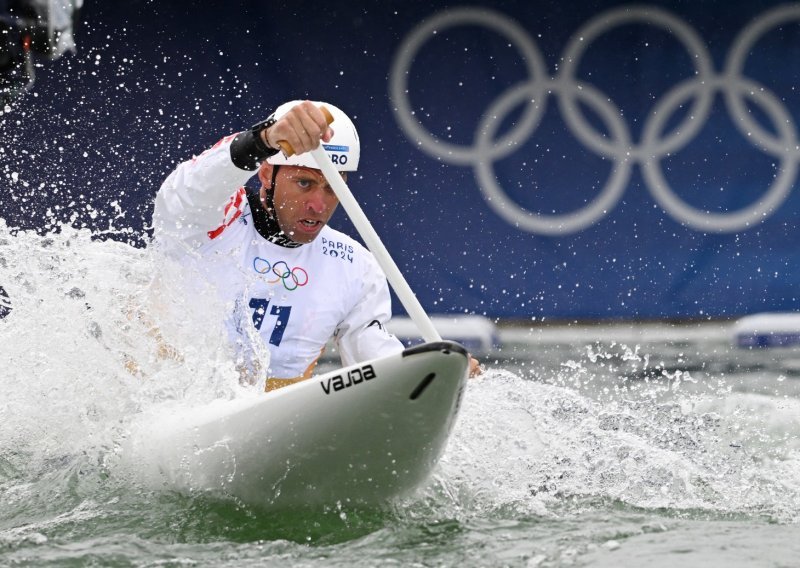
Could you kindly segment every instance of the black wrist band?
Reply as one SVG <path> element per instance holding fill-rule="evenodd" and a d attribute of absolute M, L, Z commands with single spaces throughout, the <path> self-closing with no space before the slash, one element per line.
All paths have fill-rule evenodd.
<path fill-rule="evenodd" d="M 261 136 L 261 132 L 269 128 L 277 122 L 273 114 L 266 119 L 252 126 L 249 130 L 253 132 L 256 136 L 256 143 L 259 150 L 265 153 L 267 158 L 278 153 L 279 149 L 273 148 L 268 145 L 268 143 L 265 143 Z"/>
<path fill-rule="evenodd" d="M 241 169 L 249 171 L 255 170 L 261 162 L 278 153 L 279 149 L 274 149 L 265 144 L 260 135 L 262 131 L 272 126 L 276 121 L 273 115 L 265 120 L 238 134 L 231 143 L 230 150 L 231 159 L 234 164 Z"/>

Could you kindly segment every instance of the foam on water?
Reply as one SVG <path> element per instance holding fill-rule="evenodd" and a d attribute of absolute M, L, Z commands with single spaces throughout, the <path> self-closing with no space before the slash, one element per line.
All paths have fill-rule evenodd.
<path fill-rule="evenodd" d="M 734 392 L 718 385 L 706 392 L 675 393 L 675 382 L 642 383 L 626 388 L 626 392 L 600 401 L 577 390 L 527 380 L 501 369 L 471 383 L 459 422 L 432 487 L 427 490 L 428 499 L 435 501 L 439 514 L 448 509 L 452 518 L 540 516 L 559 517 L 574 504 L 608 501 L 642 509 L 671 510 L 678 514 L 757 515 L 774 522 L 795 522 L 800 504 L 800 455 L 796 433 L 800 424 L 800 400 Z M 670 400 L 661 400 L 664 390 L 673 391 Z M 569 380 L 575 379 L 576 367 L 570 365 Z"/>
<path fill-rule="evenodd" d="M 108 489 L 116 480 L 106 483 L 131 422 L 144 413 L 168 412 L 173 405 L 190 406 L 222 397 L 238 396 L 247 389 L 240 387 L 230 352 L 226 349 L 220 315 L 225 307 L 194 300 L 182 292 L 180 267 L 173 266 L 148 251 L 115 242 L 95 240 L 89 232 L 64 228 L 60 233 L 43 236 L 25 232 L 12 233 L 0 221 L 0 280 L 10 299 L 11 311 L 0 323 L 0 392 L 0 509 L 4 510 L 3 527 L 38 510 L 44 515 L 60 502 L 64 515 L 76 508 L 87 515 L 98 486 Z"/>
<path fill-rule="evenodd" d="M 470 382 L 451 441 L 430 485 L 394 508 L 389 515 L 358 522 L 358 517 L 342 510 L 303 527 L 298 534 L 270 533 L 273 521 L 235 505 L 210 505 L 192 498 L 153 495 L 118 467 L 121 449 L 135 422 L 224 398 L 254 395 L 258 387 L 242 387 L 221 321 L 230 308 L 186 294 L 184 269 L 162 261 L 151 251 L 96 239 L 88 232 L 65 228 L 58 234 L 13 233 L 0 222 L 0 281 L 13 307 L 0 324 L 0 549 L 23 550 L 28 559 L 35 549 L 62 559 L 64 552 L 47 544 L 54 536 L 83 551 L 102 541 L 124 558 L 172 558 L 171 540 L 198 543 L 194 555 L 215 554 L 201 543 L 228 539 L 252 541 L 276 535 L 301 541 L 314 530 L 330 540 L 365 537 L 356 547 L 400 550 L 420 534 L 476 526 L 494 522 L 492 530 L 537 519 L 563 523 L 616 509 L 660 511 L 675 517 L 758 518 L 767 522 L 794 523 L 800 506 L 799 399 L 775 393 L 742 392 L 730 377 L 659 369 L 644 350 L 615 344 L 589 347 L 582 358 L 563 360 L 557 366 L 535 365 L 520 376 L 500 367 Z M 284 544 L 241 552 L 251 558 L 310 557 L 303 549 Z M 127 552 L 115 548 L 120 536 L 135 537 Z M 148 538 L 144 525 L 162 527 Z M 408 561 L 418 560 L 408 545 Z"/>

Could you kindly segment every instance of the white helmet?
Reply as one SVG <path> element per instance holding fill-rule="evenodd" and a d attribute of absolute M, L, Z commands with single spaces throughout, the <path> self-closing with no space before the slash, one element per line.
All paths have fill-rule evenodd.
<path fill-rule="evenodd" d="M 332 104 L 312 101 L 316 106 L 325 106 L 330 112 L 334 119 L 331 125 L 334 132 L 331 141 L 321 143 L 336 169 L 340 171 L 357 171 L 360 155 L 360 145 L 356 128 L 348 116 L 341 110 Z M 312 156 L 310 152 L 299 155 L 295 154 L 287 158 L 281 151 L 266 160 L 269 164 L 282 165 L 303 166 L 318 169 L 318 165 Z M 273 116 L 276 120 L 287 114 L 290 109 L 304 101 L 297 100 L 282 104 L 275 111 Z"/>

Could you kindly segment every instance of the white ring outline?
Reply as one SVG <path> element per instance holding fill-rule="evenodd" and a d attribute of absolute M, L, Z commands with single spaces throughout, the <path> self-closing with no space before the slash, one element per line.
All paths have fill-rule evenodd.
<path fill-rule="evenodd" d="M 729 81 L 735 81 L 737 77 L 743 77 L 742 73 L 744 69 L 745 62 L 754 45 L 767 30 L 792 20 L 800 20 L 800 5 L 778 6 L 764 13 L 761 17 L 754 20 L 743 29 L 735 40 L 726 63 L 724 74 Z M 749 132 L 757 132 L 756 137 L 771 154 L 778 157 L 791 150 L 779 141 L 774 141 L 773 135 L 752 118 L 745 105 L 741 96 L 734 97 L 732 92 L 726 91 L 726 102 L 732 115 L 743 136 L 748 137 Z M 789 143 L 794 145 L 795 152 L 797 152 L 797 135 Z"/>
<path fill-rule="evenodd" d="M 624 193 L 632 162 L 640 163 L 649 189 L 658 203 L 677 221 L 706 232 L 732 232 L 749 228 L 767 218 L 789 196 L 798 167 L 797 157 L 800 153 L 794 121 L 777 97 L 755 82 L 741 76 L 745 58 L 754 43 L 764 31 L 790 19 L 800 19 L 800 6 L 779 6 L 754 19 L 738 36 L 731 49 L 724 74 L 715 75 L 711 57 L 697 32 L 682 19 L 658 7 L 636 5 L 620 7 L 601 13 L 579 29 L 568 44 L 564 66 L 554 79 L 543 79 L 539 89 L 535 78 L 547 76 L 539 49 L 515 21 L 492 10 L 467 8 L 443 11 L 422 22 L 401 44 L 390 74 L 390 93 L 401 128 L 427 152 L 447 162 L 459 165 L 473 165 L 480 189 L 490 206 L 511 224 L 531 232 L 555 235 L 576 232 L 594 223 L 605 215 Z M 525 83 L 511 87 L 492 104 L 482 118 L 472 148 L 446 143 L 427 131 L 413 116 L 407 94 L 407 76 L 417 50 L 439 27 L 446 28 L 464 23 L 482 25 L 506 35 L 520 46 L 532 79 Z M 696 78 L 679 84 L 657 102 L 647 119 L 639 145 L 633 145 L 618 109 L 616 117 L 622 122 L 626 135 L 617 127 L 614 139 L 628 142 L 610 147 L 607 136 L 596 134 L 580 112 L 574 97 L 595 96 L 601 92 L 589 84 L 577 81 L 574 71 L 588 44 L 612 26 L 638 22 L 660 26 L 684 42 L 696 63 Z M 488 162 L 504 157 L 523 141 L 518 134 L 524 131 L 531 137 L 546 108 L 547 89 L 559 95 L 559 107 L 572 133 L 589 148 L 616 163 L 606 188 L 584 207 L 571 213 L 547 215 L 526 210 L 512 201 L 498 185 Z M 678 197 L 666 182 L 660 167 L 661 159 L 687 145 L 707 122 L 716 91 L 724 92 L 727 107 L 740 131 L 759 141 L 757 147 L 781 159 L 781 171 L 764 196 L 753 204 L 735 212 L 715 213 L 695 208 Z M 507 103 L 526 91 L 532 93 L 531 102 L 517 125 L 494 146 L 486 141 L 487 132 L 493 134 L 499 121 L 490 111 L 497 107 L 509 110 L 517 105 Z M 700 91 L 683 124 L 656 145 L 656 136 L 666 119 L 657 115 L 656 108 L 671 108 L 672 101 L 685 99 L 686 92 Z M 746 98 L 764 105 L 782 136 L 778 141 L 750 117 L 744 102 Z M 609 114 L 603 118 L 613 132 L 616 122 Z M 622 191 L 615 186 L 623 179 Z M 600 107 L 607 114 L 605 103 Z"/>
<path fill-rule="evenodd" d="M 520 51 L 530 76 L 547 78 L 547 70 L 543 57 L 524 29 L 512 19 L 491 10 L 474 8 L 464 8 L 444 11 L 424 21 L 405 38 L 399 48 L 390 73 L 390 94 L 402 126 L 408 136 L 430 154 L 457 165 L 471 165 L 482 157 L 477 148 L 469 148 L 444 141 L 428 132 L 415 117 L 408 95 L 408 75 L 416 53 L 422 45 L 441 30 L 461 25 L 483 25 L 507 37 Z M 492 148 L 489 156 L 500 158 L 512 153 L 515 146 L 527 138 L 538 124 L 543 110 L 532 105 L 525 110 L 519 124 Z M 542 97 L 546 80 L 539 89 Z"/>
<path fill-rule="evenodd" d="M 498 185 L 492 167 L 493 161 L 482 159 L 475 163 L 475 174 L 487 200 L 495 211 L 513 225 L 535 233 L 554 236 L 566 232 L 573 232 L 588 224 L 592 224 L 607 214 L 608 210 L 617 202 L 626 189 L 630 176 L 632 163 L 624 157 L 616 160 L 606 187 L 597 197 L 585 206 L 574 212 L 558 215 L 545 215 L 532 212 L 517 205 Z M 503 115 L 516 106 L 532 87 L 530 82 L 508 90 L 490 107 L 478 129 L 478 148 L 482 148 L 485 143 L 483 139 L 494 134 L 501 121 L 494 117 Z M 616 108 L 593 87 L 579 89 L 575 96 L 589 101 L 604 120 L 613 134 L 622 139 L 623 145 L 630 142 L 627 128 L 616 112 Z M 557 92 L 565 88 L 565 83 L 553 84 L 552 92 Z M 495 119 L 488 123 L 487 116 Z M 505 112 L 495 111 L 497 106 Z"/>
<path fill-rule="evenodd" d="M 703 231 L 732 232 L 750 227 L 762 221 L 784 201 L 791 191 L 798 164 L 790 150 L 777 157 L 781 159 L 780 172 L 766 193 L 751 205 L 733 212 L 723 213 L 711 212 L 693 207 L 677 196 L 666 181 L 660 166 L 660 159 L 649 160 L 642 165 L 644 175 L 651 193 L 664 210 L 693 228 Z M 731 86 L 726 77 L 722 77 L 709 84 L 700 84 L 698 80 L 686 81 L 661 100 L 655 108 L 653 120 L 648 122 L 645 132 L 645 137 L 654 136 L 663 123 L 671 114 L 667 109 L 676 108 L 686 98 L 686 94 L 696 89 L 706 89 L 709 85 L 716 90 L 724 90 L 729 93 L 734 87 L 742 93 L 746 93 L 751 100 L 760 100 L 762 108 L 766 109 L 777 129 L 787 138 L 793 138 L 793 133 L 789 128 L 791 117 L 777 98 L 768 91 L 758 88 L 758 83 L 742 78 Z"/>
<path fill-rule="evenodd" d="M 578 62 L 593 41 L 613 27 L 639 23 L 659 27 L 673 35 L 687 46 L 688 55 L 695 63 L 695 76 L 700 80 L 707 80 L 714 76 L 711 56 L 699 35 L 685 22 L 674 15 L 660 8 L 639 6 L 632 6 L 607 11 L 596 16 L 578 30 L 568 44 L 563 57 L 564 63 L 557 76 L 557 80 L 579 82 L 576 74 Z M 572 98 L 568 95 L 559 99 L 560 108 L 571 130 L 588 147 L 593 148 L 600 154 L 609 158 L 627 156 L 638 160 L 655 155 L 665 155 L 681 147 L 681 142 L 688 142 L 697 132 L 710 113 L 713 93 L 707 90 L 696 101 L 682 123 L 661 143 L 659 148 L 630 147 L 608 148 L 603 136 L 593 134 L 593 129 L 585 119 Z M 621 118 L 622 114 L 617 108 L 617 113 Z M 702 121 L 696 119 L 702 115 Z"/>

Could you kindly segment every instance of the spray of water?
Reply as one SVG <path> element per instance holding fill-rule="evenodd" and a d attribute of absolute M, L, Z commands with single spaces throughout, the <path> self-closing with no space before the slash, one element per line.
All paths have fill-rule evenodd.
<path fill-rule="evenodd" d="M 240 386 L 236 364 L 225 339 L 221 316 L 228 307 L 187 294 L 186 279 L 192 276 L 147 249 L 138 249 L 112 241 L 100 241 L 87 231 L 66 228 L 44 237 L 30 232 L 13 232 L 0 222 L 0 281 L 8 296 L 11 309 L 0 322 L 0 393 L 0 487 L 0 507 L 7 511 L 17 508 L 20 515 L 63 500 L 86 513 L 85 495 L 112 475 L 115 462 L 132 423 L 144 416 L 170 412 L 171 407 L 198 405 L 214 399 L 239 396 L 247 390 Z"/>
<path fill-rule="evenodd" d="M 184 266 L 171 264 L 155 251 L 102 240 L 86 231 L 65 228 L 48 236 L 10 230 L 0 222 L 0 281 L 11 309 L 0 323 L 0 508 L 3 512 L 0 546 L 22 547 L 46 541 L 60 531 L 76 531 L 69 541 L 106 529 L 112 542 L 133 518 L 150 518 L 157 527 L 169 516 L 176 535 L 193 541 L 214 538 L 319 538 L 334 541 L 374 532 L 372 539 L 413 538 L 419 530 L 448 532 L 483 520 L 566 519 L 615 506 L 644 510 L 665 510 L 674 515 L 758 515 L 782 523 L 796 522 L 800 504 L 797 399 L 739 391 L 723 376 L 663 368 L 644 349 L 614 344 L 588 346 L 583 355 L 517 375 L 500 367 L 470 383 L 451 441 L 430 485 L 393 508 L 389 517 L 360 516 L 352 511 L 335 511 L 291 528 L 283 520 L 272 527 L 263 515 L 234 504 L 217 504 L 195 497 L 153 494 L 119 466 L 126 442 L 138 423 L 223 398 L 257 395 L 258 386 L 242 386 L 222 321 L 234 307 L 208 301 L 213 297 Z"/>
<path fill-rule="evenodd" d="M 659 373 L 656 380 L 630 380 L 630 374 L 641 377 L 643 367 L 650 364 L 647 357 L 623 345 L 605 350 L 589 350 L 585 361 L 565 361 L 562 371 L 534 382 L 504 370 L 491 371 L 485 378 L 471 383 L 460 420 L 433 484 L 404 513 L 412 518 L 432 516 L 464 520 L 486 517 L 503 518 L 557 517 L 594 508 L 600 503 L 614 503 L 635 509 L 668 510 L 674 514 L 740 516 L 756 514 L 774 522 L 795 522 L 800 504 L 800 457 L 796 435 L 800 405 L 794 398 L 737 393 L 724 381 L 697 381 L 687 372 Z M 594 363 L 608 358 L 630 367 L 627 375 L 599 377 Z M 595 380 L 607 385 L 598 389 Z"/>

